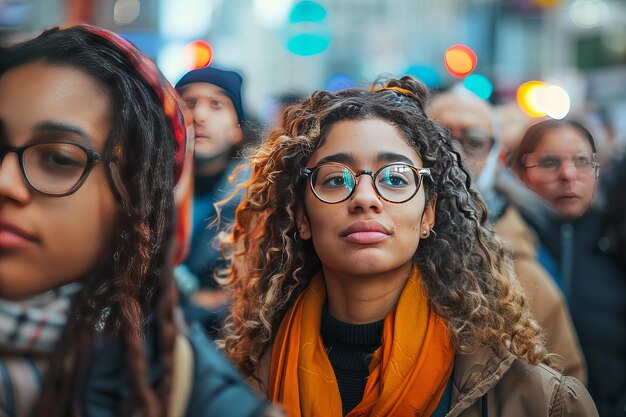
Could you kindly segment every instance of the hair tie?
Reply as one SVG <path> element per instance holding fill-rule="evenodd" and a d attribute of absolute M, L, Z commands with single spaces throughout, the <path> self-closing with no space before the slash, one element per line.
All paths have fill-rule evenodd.
<path fill-rule="evenodd" d="M 384 88 L 374 89 L 370 90 L 373 92 L 390 91 L 394 91 L 407 95 L 414 95 L 412 91 L 399 87 L 382 87 Z"/>

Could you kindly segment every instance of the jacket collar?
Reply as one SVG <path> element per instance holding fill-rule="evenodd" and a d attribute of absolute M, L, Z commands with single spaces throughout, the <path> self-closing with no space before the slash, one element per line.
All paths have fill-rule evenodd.
<path fill-rule="evenodd" d="M 516 357 L 510 353 L 498 354 L 488 346 L 484 346 L 473 353 L 467 354 L 457 353 L 453 372 L 452 376 L 453 380 L 453 387 L 451 407 L 446 417 L 453 417 L 459 415 L 477 401 L 494 386 L 511 367 Z"/>

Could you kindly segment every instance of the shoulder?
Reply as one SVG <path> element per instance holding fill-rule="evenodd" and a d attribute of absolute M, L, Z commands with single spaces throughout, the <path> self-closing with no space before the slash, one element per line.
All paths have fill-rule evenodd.
<path fill-rule="evenodd" d="M 557 371 L 545 365 L 532 365 L 521 359 L 516 359 L 509 370 L 498 384 L 497 393 L 501 401 L 506 401 L 509 409 L 523 409 L 532 403 L 537 415 L 562 416 L 598 416 L 597 411 L 593 401 L 582 383 L 575 378 L 563 375 Z"/>
<path fill-rule="evenodd" d="M 495 416 L 540 416 L 597 417 L 598 413 L 589 394 L 582 384 L 574 378 L 565 376 L 553 369 L 544 365 L 533 365 L 508 353 L 498 354 L 486 346 L 471 354 L 457 354 L 455 359 L 453 401 L 449 416 L 470 416 L 481 415 L 482 402 L 486 396 L 490 415 Z"/>
<path fill-rule="evenodd" d="M 206 416 L 223 415 L 244 417 L 262 415 L 266 405 L 259 400 L 239 373 L 217 349 L 199 326 L 194 324 L 189 331 L 187 336 L 194 354 L 193 385 L 186 414 L 188 416 Z"/>
<path fill-rule="evenodd" d="M 536 250 L 536 239 L 530 228 L 523 219 L 517 209 L 513 206 L 509 205 L 504 213 L 494 224 L 494 230 L 498 236 L 505 240 L 514 252 L 516 257 L 523 256 L 534 257 Z"/>

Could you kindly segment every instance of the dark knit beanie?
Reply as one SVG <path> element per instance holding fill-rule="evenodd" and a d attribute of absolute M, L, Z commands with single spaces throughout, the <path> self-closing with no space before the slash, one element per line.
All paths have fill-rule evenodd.
<path fill-rule="evenodd" d="M 179 92 L 186 84 L 197 83 L 209 83 L 217 86 L 224 90 L 225 94 L 229 97 L 233 104 L 240 123 L 245 120 L 245 114 L 243 109 L 241 89 L 242 83 L 242 76 L 236 72 L 217 68 L 209 66 L 193 70 L 188 72 L 176 83 L 175 87 Z"/>

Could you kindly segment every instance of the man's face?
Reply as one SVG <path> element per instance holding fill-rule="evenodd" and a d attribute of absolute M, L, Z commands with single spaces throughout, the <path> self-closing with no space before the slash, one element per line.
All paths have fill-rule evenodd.
<path fill-rule="evenodd" d="M 231 100 L 220 87 L 207 83 L 200 82 L 187 84 L 183 90 L 181 95 L 188 109 L 192 113 L 195 136 L 195 153 L 197 161 L 211 160 L 222 155 L 227 154 L 230 149 L 242 139 L 242 131 L 239 125 L 236 110 Z"/>
<path fill-rule="evenodd" d="M 434 98 L 427 110 L 429 116 L 438 124 L 449 129 L 453 137 L 453 143 L 468 164 L 473 179 L 477 180 L 485 165 L 486 159 L 494 144 L 490 110 L 481 102 L 474 103 L 474 100 L 467 100 L 447 94 Z"/>

